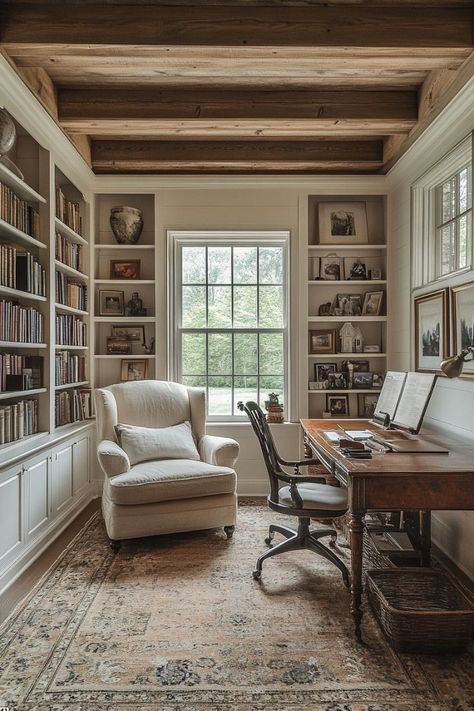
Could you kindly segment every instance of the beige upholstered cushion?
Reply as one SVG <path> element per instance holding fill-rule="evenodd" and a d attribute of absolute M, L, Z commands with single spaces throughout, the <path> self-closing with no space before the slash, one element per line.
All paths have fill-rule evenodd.
<path fill-rule="evenodd" d="M 236 484 L 236 475 L 233 469 L 225 467 L 218 467 L 200 461 L 176 459 L 140 463 L 132 467 L 129 471 L 106 480 L 104 484 L 104 491 L 110 500 L 116 504 L 127 505 L 143 504 L 221 494 L 234 493 Z"/>
<path fill-rule="evenodd" d="M 347 500 L 347 493 L 346 489 L 315 483 L 302 483 L 297 485 L 298 491 L 303 501 L 303 508 L 337 511 L 345 511 L 348 505 Z M 279 501 L 283 504 L 295 508 L 295 504 L 291 498 L 289 485 L 279 489 Z"/>
<path fill-rule="evenodd" d="M 139 427 L 126 424 L 117 424 L 115 429 L 120 446 L 127 453 L 131 466 L 140 462 L 162 459 L 187 459 L 196 460 L 200 459 L 193 437 L 190 422 L 184 422 L 170 427 L 160 428 Z"/>

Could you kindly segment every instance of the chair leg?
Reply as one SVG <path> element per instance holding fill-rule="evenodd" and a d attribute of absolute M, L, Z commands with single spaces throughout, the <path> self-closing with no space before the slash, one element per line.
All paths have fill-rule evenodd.
<path fill-rule="evenodd" d="M 117 540 L 112 540 L 112 538 L 109 542 L 110 547 L 113 553 L 116 554 L 118 553 L 122 545 L 122 542 Z"/>
<path fill-rule="evenodd" d="M 296 535 L 296 531 L 287 527 L 276 524 L 271 524 L 269 527 L 269 534 L 267 538 L 265 538 L 265 543 L 270 546 L 273 540 L 275 533 L 277 532 L 283 535 L 287 539 L 294 537 Z"/>
<path fill-rule="evenodd" d="M 224 532 L 226 533 L 227 537 L 228 541 L 229 540 L 233 537 L 234 529 L 235 531 L 235 526 L 231 525 L 232 526 L 224 526 Z"/>
<path fill-rule="evenodd" d="M 256 568 L 253 572 L 253 576 L 256 580 L 260 579 L 261 575 L 263 561 L 272 556 L 287 552 L 304 548 L 303 542 L 296 533 L 292 538 L 285 540 L 259 557 L 257 561 Z"/>
<path fill-rule="evenodd" d="M 341 571 L 344 583 L 346 587 L 350 587 L 349 573 L 347 568 L 343 562 L 334 553 L 334 552 L 327 548 L 316 540 L 309 539 L 307 543 L 307 547 L 320 555 L 324 557 L 331 562 Z"/>

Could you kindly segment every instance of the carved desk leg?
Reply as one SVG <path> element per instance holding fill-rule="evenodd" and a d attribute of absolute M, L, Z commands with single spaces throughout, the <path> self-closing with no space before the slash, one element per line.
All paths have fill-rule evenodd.
<path fill-rule="evenodd" d="M 349 526 L 351 545 L 351 612 L 353 616 L 355 625 L 355 634 L 358 642 L 362 642 L 361 628 L 361 624 L 363 613 L 361 608 L 362 596 L 362 567 L 364 514 L 363 513 L 350 510 Z"/>
<path fill-rule="evenodd" d="M 431 511 L 424 510 L 426 511 L 420 511 L 420 538 L 421 560 L 421 565 L 425 567 L 430 565 L 431 559 Z"/>
<path fill-rule="evenodd" d="M 310 445 L 307 437 L 305 433 L 303 440 L 304 452 L 304 457 L 307 459 L 312 459 L 314 455 L 312 449 Z"/>

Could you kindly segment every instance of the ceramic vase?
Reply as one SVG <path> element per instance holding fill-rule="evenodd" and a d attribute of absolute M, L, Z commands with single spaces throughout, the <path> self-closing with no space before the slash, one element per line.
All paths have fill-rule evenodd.
<path fill-rule="evenodd" d="M 144 224 L 141 210 L 128 206 L 122 206 L 111 208 L 110 223 L 113 233 L 118 244 L 135 244 L 138 240 L 141 234 Z"/>
<path fill-rule="evenodd" d="M 16 137 L 16 129 L 13 120 L 8 112 L 4 108 L 0 108 L 0 155 L 4 155 L 12 149 L 15 143 Z"/>

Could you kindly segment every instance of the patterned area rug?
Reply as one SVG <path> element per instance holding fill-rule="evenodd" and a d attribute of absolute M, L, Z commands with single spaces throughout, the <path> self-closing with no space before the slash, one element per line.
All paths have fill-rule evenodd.
<path fill-rule="evenodd" d="M 370 613 L 364 616 L 364 646 L 355 643 L 347 593 L 338 571 L 320 557 L 305 551 L 274 558 L 265 564 L 261 585 L 250 577 L 257 555 L 265 549 L 263 542 L 269 521 L 284 520 L 261 506 L 241 506 L 234 539 L 228 542 L 221 530 L 161 537 L 126 543 L 117 556 L 111 555 L 100 516 L 96 514 L 26 601 L 0 629 L 0 704 L 21 711 L 123 711 L 136 708 L 146 711 L 467 711 L 474 709 L 473 656 L 432 657 L 395 654 L 386 643 Z"/>

